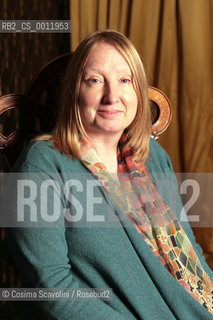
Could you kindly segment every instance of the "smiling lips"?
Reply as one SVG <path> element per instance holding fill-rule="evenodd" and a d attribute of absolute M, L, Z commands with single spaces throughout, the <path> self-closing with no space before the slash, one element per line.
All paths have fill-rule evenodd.
<path fill-rule="evenodd" d="M 119 110 L 98 110 L 97 113 L 106 118 L 113 118 L 123 113 L 123 111 Z"/>

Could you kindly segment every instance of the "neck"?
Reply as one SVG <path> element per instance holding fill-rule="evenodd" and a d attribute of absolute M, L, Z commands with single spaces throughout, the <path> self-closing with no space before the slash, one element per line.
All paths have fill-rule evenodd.
<path fill-rule="evenodd" d="M 98 136 L 93 137 L 89 136 L 89 139 L 94 146 L 96 150 L 99 157 L 105 165 L 110 173 L 117 173 L 117 149 L 119 140 L 121 135 L 119 133 L 119 136 L 115 137 L 104 135 L 106 136 Z"/>
<path fill-rule="evenodd" d="M 88 135 L 90 142 L 92 143 L 96 150 L 99 156 L 101 157 L 102 154 L 106 155 L 109 154 L 117 154 L 117 147 L 121 136 L 120 132 L 118 135 L 97 135 Z"/>

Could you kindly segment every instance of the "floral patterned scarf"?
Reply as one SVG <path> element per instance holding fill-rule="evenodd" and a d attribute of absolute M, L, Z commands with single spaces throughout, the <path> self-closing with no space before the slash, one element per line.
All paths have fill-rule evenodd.
<path fill-rule="evenodd" d="M 116 182 L 108 172 L 105 166 L 98 157 L 96 150 L 91 145 L 88 140 L 82 137 L 81 146 L 81 159 L 84 164 L 101 183 L 105 191 L 112 200 L 119 206 L 122 211 L 128 218 L 159 260 L 186 291 L 210 312 L 213 314 L 213 284 L 203 268 L 187 236 L 172 210 L 166 204 L 157 190 L 147 169 L 144 163 L 138 163 L 133 160 L 134 151 L 126 146 L 126 138 L 124 134 L 119 142 L 118 165 L 118 171 L 119 183 Z"/>

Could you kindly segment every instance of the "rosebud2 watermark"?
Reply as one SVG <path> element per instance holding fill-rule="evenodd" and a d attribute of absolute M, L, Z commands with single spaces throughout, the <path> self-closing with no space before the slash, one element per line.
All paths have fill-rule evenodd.
<path fill-rule="evenodd" d="M 87 221 L 96 222 L 104 222 L 104 216 L 100 214 L 98 215 L 94 215 L 94 206 L 98 204 L 101 205 L 103 202 L 103 197 L 94 197 L 94 187 L 100 186 L 100 183 L 96 180 L 87 180 L 85 190 L 81 181 L 74 179 L 67 180 L 62 191 L 58 182 L 50 179 L 44 180 L 38 188 L 37 184 L 32 180 L 17 180 L 17 222 L 24 222 L 26 218 L 25 206 L 29 208 L 30 222 L 38 222 L 38 208 L 36 200 L 39 196 L 39 207 L 41 206 L 43 210 L 40 210 L 41 218 L 47 222 L 56 222 L 60 217 L 60 201 L 58 201 L 58 197 L 64 196 L 66 200 L 70 200 L 75 210 L 75 215 L 71 215 L 70 208 L 63 208 L 63 211 L 65 219 L 70 222 L 77 222 L 82 219 L 84 212 L 82 204 L 70 191 L 74 186 L 78 193 L 84 193 L 86 197 L 86 215 Z M 48 194 L 52 193 L 52 212 L 49 212 L 48 200 L 49 200 Z M 25 190 L 27 187 L 29 196 L 25 196 Z"/>
<path fill-rule="evenodd" d="M 0 191 L 1 195 L 0 204 L 0 227 L 62 227 L 66 226 L 79 227 L 89 227 L 93 226 L 97 227 L 121 227 L 121 221 L 128 219 L 127 215 L 117 211 L 119 209 L 104 189 L 103 184 L 89 174 L 75 173 L 46 174 L 40 173 L 10 173 L 12 174 L 1 175 L 0 184 Z M 211 211 L 212 205 L 213 173 L 199 174 L 191 173 L 177 175 L 178 184 L 173 174 L 158 174 L 155 180 L 156 187 L 158 191 L 162 196 L 166 204 L 172 209 L 183 226 L 189 222 L 192 226 L 199 227 L 213 227 L 212 213 Z M 128 195 L 123 192 L 120 201 L 125 206 L 125 201 L 128 201 Z M 152 194 L 148 194 L 149 201 L 152 201 Z M 178 195 L 178 191 L 182 199 L 182 207 Z M 165 190 L 167 197 L 164 199 Z M 137 196 L 137 189 L 135 193 Z"/>
<path fill-rule="evenodd" d="M 0 288 L 0 301 L 38 301 L 61 300 L 89 300 L 93 299 L 108 300 L 112 299 L 112 288 Z"/>

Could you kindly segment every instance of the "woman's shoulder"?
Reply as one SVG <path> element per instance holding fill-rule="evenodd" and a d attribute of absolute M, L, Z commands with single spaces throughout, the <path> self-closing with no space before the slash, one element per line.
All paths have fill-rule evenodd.
<path fill-rule="evenodd" d="M 35 141 L 28 144 L 22 151 L 19 157 L 20 158 L 24 160 L 26 159 L 30 160 L 32 157 L 32 159 L 39 158 L 43 153 L 43 155 L 48 154 L 48 155 L 52 153 L 53 147 L 51 142 L 46 140 L 38 140 L 40 141 Z"/>
<path fill-rule="evenodd" d="M 163 148 L 155 139 L 151 138 L 150 137 L 149 150 L 150 151 L 147 159 L 146 166 L 147 166 L 149 171 L 163 172 L 168 171 L 173 171 L 173 169 L 171 161 L 168 154 L 167 153 Z"/>
<path fill-rule="evenodd" d="M 14 171 L 19 172 L 35 172 L 39 171 L 48 172 L 56 172 L 65 170 L 68 166 L 70 171 L 74 165 L 74 168 L 80 162 L 76 159 L 72 159 L 61 152 L 55 149 L 51 141 L 41 140 L 30 143 L 27 147 L 26 146 L 19 156 L 16 162 L 14 167 Z"/>
<path fill-rule="evenodd" d="M 49 162 L 53 156 L 55 152 L 54 153 L 52 145 L 50 141 L 36 141 L 31 143 L 23 149 L 18 158 L 16 162 L 14 167 L 14 171 L 22 171 L 22 168 L 26 168 L 27 166 L 38 167 L 42 165 L 45 160 L 45 158 Z"/>

